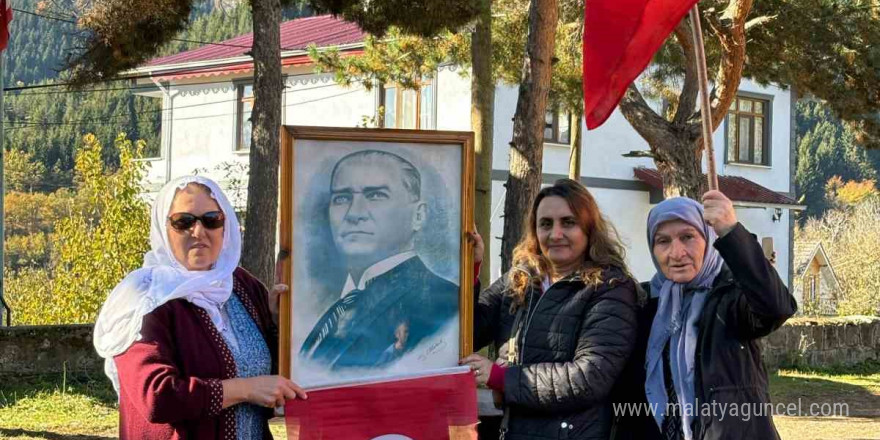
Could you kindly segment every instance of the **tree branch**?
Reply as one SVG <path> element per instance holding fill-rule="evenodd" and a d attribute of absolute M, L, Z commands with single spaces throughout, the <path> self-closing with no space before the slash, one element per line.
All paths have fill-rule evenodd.
<path fill-rule="evenodd" d="M 752 28 L 758 26 L 768 23 L 776 19 L 778 17 L 775 15 L 773 16 L 762 16 L 754 18 L 750 20 L 745 23 L 745 30 L 748 31 Z"/>
<path fill-rule="evenodd" d="M 717 129 L 723 121 L 730 105 L 737 93 L 745 60 L 746 47 L 745 24 L 752 7 L 753 0 L 730 0 L 728 7 L 723 14 L 723 22 L 718 20 L 710 14 L 709 24 L 719 36 L 719 40 L 722 50 L 722 55 L 715 81 L 715 96 L 712 103 L 712 129 Z"/>
<path fill-rule="evenodd" d="M 685 124 L 695 111 L 699 89 L 699 82 L 696 67 L 696 58 L 694 48 L 694 43 L 691 30 L 687 20 L 682 20 L 674 31 L 677 40 L 683 52 L 685 59 L 685 73 L 683 85 L 678 104 L 672 123 L 675 125 L 680 125 Z"/>
<path fill-rule="evenodd" d="M 649 106 L 640 92 L 634 84 L 630 84 L 626 92 L 619 105 L 620 111 L 641 136 L 647 141 L 653 151 L 655 145 L 661 145 L 663 139 L 667 138 L 673 131 L 671 127 L 671 123 L 659 115 Z"/>

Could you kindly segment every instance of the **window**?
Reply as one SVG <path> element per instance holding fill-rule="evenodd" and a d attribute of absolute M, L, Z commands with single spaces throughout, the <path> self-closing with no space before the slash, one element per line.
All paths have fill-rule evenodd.
<path fill-rule="evenodd" d="M 571 118 L 570 114 L 556 110 L 550 109 L 545 114 L 544 142 L 549 142 L 563 144 L 570 144 L 570 124 Z"/>
<path fill-rule="evenodd" d="M 407 90 L 395 85 L 385 85 L 380 88 L 380 126 L 384 128 L 417 129 L 436 129 L 435 102 L 435 88 L 433 79 L 425 79 L 420 90 Z"/>
<path fill-rule="evenodd" d="M 727 154 L 726 158 L 728 163 L 737 163 L 763 165 L 769 165 L 770 152 L 769 133 L 770 101 L 760 99 L 744 97 L 737 97 L 732 103 L 728 113 L 726 138 Z"/>
<path fill-rule="evenodd" d="M 236 147 L 236 151 L 246 151 L 250 149 L 252 128 L 251 117 L 254 101 L 253 84 L 238 84 L 236 87 L 237 98 L 236 103 L 237 107 L 236 112 L 237 134 Z"/>

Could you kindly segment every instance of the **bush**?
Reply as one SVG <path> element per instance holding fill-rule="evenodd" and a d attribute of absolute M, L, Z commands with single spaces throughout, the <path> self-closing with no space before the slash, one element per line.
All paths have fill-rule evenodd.
<path fill-rule="evenodd" d="M 53 282 L 47 270 L 41 269 L 26 268 L 14 273 L 7 272 L 4 278 L 4 287 L 6 298 L 13 313 L 11 322 L 15 325 L 39 325 L 64 322 L 53 302 L 52 298 Z"/>
<path fill-rule="evenodd" d="M 8 270 L 16 271 L 26 267 L 48 267 L 50 262 L 51 250 L 51 245 L 49 234 L 42 232 L 37 232 L 32 234 L 22 235 L 13 235 L 6 238 L 5 247 L 5 263 Z"/>
<path fill-rule="evenodd" d="M 114 144 L 119 154 L 119 167 L 114 170 L 107 169 L 101 158 L 102 146 L 94 135 L 85 135 L 84 144 L 76 156 L 75 174 L 76 194 L 69 197 L 56 197 L 67 214 L 55 222 L 49 270 L 25 268 L 8 278 L 6 291 L 15 324 L 61 324 L 94 322 L 98 311 L 109 292 L 127 273 L 141 265 L 143 255 L 149 248 L 149 206 L 141 196 L 145 191 L 141 184 L 147 163 L 138 160 L 144 148 L 143 142 L 133 143 L 120 133 Z"/>

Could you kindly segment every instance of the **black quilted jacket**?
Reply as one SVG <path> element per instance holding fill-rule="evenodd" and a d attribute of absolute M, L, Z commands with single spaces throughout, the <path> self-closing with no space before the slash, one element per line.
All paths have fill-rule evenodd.
<path fill-rule="evenodd" d="M 558 281 L 542 294 L 537 288 L 527 294 L 525 313 L 517 329 L 513 328 L 516 316 L 510 309 L 512 298 L 507 287 L 508 275 L 504 276 L 479 295 L 475 303 L 474 340 L 477 349 L 494 342 L 499 349 L 499 362 L 507 366 L 505 377 L 504 404 L 510 408 L 510 424 L 505 440 L 534 439 L 607 439 L 610 433 L 612 417 L 610 392 L 634 348 L 636 337 L 636 287 L 633 280 L 618 270 L 606 270 L 603 274 L 604 283 L 593 289 L 577 278 Z M 511 334 L 516 334 L 516 362 L 507 364 Z"/>

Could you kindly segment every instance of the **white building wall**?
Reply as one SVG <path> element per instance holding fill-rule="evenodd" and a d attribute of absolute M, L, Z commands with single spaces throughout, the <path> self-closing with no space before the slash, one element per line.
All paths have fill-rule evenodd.
<path fill-rule="evenodd" d="M 364 120 L 368 121 L 376 116 L 377 89 L 367 91 L 362 85 L 354 84 L 350 87 L 343 87 L 335 83 L 332 74 L 299 74 L 287 76 L 285 84 L 286 88 L 283 100 L 284 112 L 283 124 L 288 125 L 299 125 L 352 127 L 361 126 Z"/>
<path fill-rule="evenodd" d="M 237 102 L 234 84 L 230 79 L 228 83 L 174 86 L 171 100 L 166 99 L 166 104 L 173 104 L 172 121 L 163 125 L 163 138 L 171 142 L 171 177 L 192 173 L 196 169 L 207 170 L 207 175 L 219 181 L 229 179 L 220 168 L 224 164 L 247 164 L 248 154 L 235 151 Z M 288 73 L 283 100 L 283 124 L 354 127 L 375 116 L 377 99 L 376 90 L 368 91 L 358 85 L 346 88 L 335 84 L 331 75 L 300 70 Z M 593 131 L 583 131 L 584 146 L 581 176 L 592 180 L 634 182 L 633 168 L 638 166 L 653 167 L 651 159 L 622 157 L 622 153 L 649 148 L 619 112 L 615 111 L 603 126 Z M 717 161 L 720 173 L 742 176 L 779 192 L 789 192 L 790 93 L 778 87 L 761 87 L 744 80 L 742 90 L 772 96 L 772 167 L 724 165 L 724 124 L 715 134 Z M 645 222 L 651 206 L 648 191 L 588 185 L 602 211 L 618 230 L 628 252 L 628 261 L 633 274 L 640 280 L 648 280 L 654 271 L 644 233 Z M 441 67 L 436 79 L 437 129 L 470 131 L 470 77 L 462 76 L 459 68 Z M 509 144 L 512 138 L 513 118 L 517 97 L 517 87 L 500 85 L 496 91 L 495 108 L 493 162 L 496 178 L 500 178 L 509 167 Z M 788 210 L 784 211 L 780 222 L 772 222 L 773 209 L 741 209 L 736 210 L 743 224 L 760 238 L 773 237 L 777 256 L 777 268 L 781 274 L 788 274 Z M 492 258 L 488 269 L 494 278 L 500 275 L 500 238 L 503 228 L 504 181 L 495 180 L 492 187 L 493 216 L 490 231 L 481 231 L 490 247 Z M 553 175 L 568 175 L 569 146 L 547 143 L 545 147 L 543 173 Z M 163 158 L 150 161 L 149 182 L 156 188 L 165 182 L 167 145 L 163 145 Z"/>
<path fill-rule="evenodd" d="M 642 151 L 649 150 L 649 146 L 637 133 L 619 111 L 615 110 L 605 123 L 596 130 L 587 131 L 585 122 L 581 120 L 581 129 L 583 134 L 581 171 L 583 175 L 597 178 L 635 180 L 633 169 L 637 167 L 655 168 L 653 160 L 649 158 L 628 158 L 621 155 L 633 151 Z"/>
<path fill-rule="evenodd" d="M 591 192 L 596 200 L 603 215 L 615 226 L 626 249 L 626 260 L 632 274 L 640 281 L 648 281 L 655 271 L 648 248 L 645 229 L 648 214 L 652 206 L 649 202 L 649 193 L 640 191 L 617 190 L 611 189 L 591 189 Z"/>
<path fill-rule="evenodd" d="M 789 223 L 790 211 L 784 209 L 778 222 L 772 220 L 775 208 L 752 208 L 736 207 L 737 219 L 755 236 L 760 245 L 762 238 L 769 237 L 773 238 L 773 247 L 776 252 L 776 262 L 775 267 L 783 282 L 788 285 L 790 241 L 788 227 Z"/>
<path fill-rule="evenodd" d="M 171 127 L 171 178 L 192 173 L 198 169 L 210 176 L 220 178 L 213 170 L 224 162 L 235 163 L 247 163 L 248 158 L 246 154 L 234 152 L 236 141 L 236 90 L 232 81 L 227 83 L 179 86 L 175 88 L 178 93 L 174 98 L 173 119 Z"/>
<path fill-rule="evenodd" d="M 462 76 L 462 69 L 455 66 L 444 66 L 439 69 L 436 79 L 436 98 L 437 104 L 436 108 L 437 114 L 436 126 L 438 130 L 465 131 L 471 131 L 471 97 L 470 76 Z"/>

